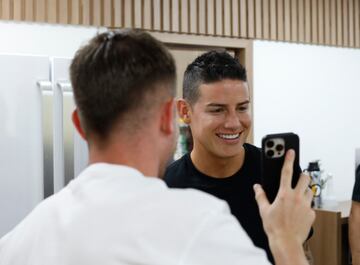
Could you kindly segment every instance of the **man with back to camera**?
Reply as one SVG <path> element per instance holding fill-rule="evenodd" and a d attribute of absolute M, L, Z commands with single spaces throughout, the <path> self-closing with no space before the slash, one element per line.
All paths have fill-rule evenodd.
<path fill-rule="evenodd" d="M 199 191 L 191 190 L 169 189 L 158 176 L 162 176 L 167 162 L 174 150 L 176 133 L 174 93 L 176 72 L 173 58 L 163 45 L 148 34 L 137 30 L 102 33 L 95 37 L 77 52 L 70 67 L 70 75 L 77 108 L 73 114 L 73 122 L 78 131 L 88 143 L 90 165 L 75 179 L 59 192 L 40 203 L 18 226 L 0 240 L 0 265 L 43 265 L 154 264 L 158 265 L 185 264 L 211 265 L 216 264 L 268 264 L 265 254 L 262 250 L 255 247 L 230 212 L 225 202 Z M 307 187 L 309 180 L 308 176 L 302 176 L 296 188 L 291 188 L 292 165 L 294 160 L 294 152 L 289 151 L 284 163 L 279 194 L 274 203 L 270 205 L 261 187 L 254 186 L 256 196 L 266 232 L 277 264 L 307 264 L 301 245 L 305 239 L 315 216 L 310 204 L 312 196 Z"/>
<path fill-rule="evenodd" d="M 237 60 L 225 51 L 210 51 L 201 55 L 189 64 L 184 74 L 183 85 L 183 98 L 178 101 L 178 112 L 183 121 L 190 126 L 193 142 L 193 147 L 192 151 L 170 165 L 167 169 L 164 178 L 169 187 L 182 188 L 194 188 L 204 191 L 228 202 L 232 213 L 236 217 L 255 245 L 265 250 L 270 261 L 274 263 L 267 237 L 263 227 L 252 187 L 255 183 L 259 183 L 261 179 L 261 152 L 259 148 L 245 142 L 251 128 L 250 98 L 246 70 Z"/>
<path fill-rule="evenodd" d="M 356 171 L 356 177 L 355 184 L 353 190 L 351 210 L 349 218 L 349 237 L 350 245 L 352 256 L 352 264 L 355 265 L 360 265 L 360 165 L 358 165 Z"/>

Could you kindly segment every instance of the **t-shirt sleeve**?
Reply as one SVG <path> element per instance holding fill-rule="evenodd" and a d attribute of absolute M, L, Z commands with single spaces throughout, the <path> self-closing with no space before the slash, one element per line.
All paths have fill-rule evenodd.
<path fill-rule="evenodd" d="M 359 165 L 356 171 L 356 178 L 354 187 L 352 196 L 352 200 L 355 201 L 360 202 L 360 167 Z"/>
<path fill-rule="evenodd" d="M 267 259 L 265 251 L 253 245 L 252 241 L 250 239 L 233 216 L 225 211 L 224 212 L 214 211 L 205 218 L 201 224 L 186 248 L 179 264 L 197 264 L 216 265 L 220 264 L 225 265 L 232 265 L 239 264 L 256 265 L 271 264 Z"/>

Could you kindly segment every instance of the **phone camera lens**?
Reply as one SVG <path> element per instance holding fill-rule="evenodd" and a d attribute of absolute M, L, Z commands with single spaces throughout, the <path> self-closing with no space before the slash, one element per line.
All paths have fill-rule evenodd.
<path fill-rule="evenodd" d="M 269 148 L 272 148 L 274 146 L 274 142 L 271 140 L 270 140 L 266 142 L 266 146 Z"/>
<path fill-rule="evenodd" d="M 273 157 L 274 155 L 274 151 L 272 150 L 268 150 L 266 153 L 268 157 Z"/>
<path fill-rule="evenodd" d="M 276 145 L 276 150 L 278 151 L 282 151 L 284 148 L 284 146 L 280 144 Z"/>

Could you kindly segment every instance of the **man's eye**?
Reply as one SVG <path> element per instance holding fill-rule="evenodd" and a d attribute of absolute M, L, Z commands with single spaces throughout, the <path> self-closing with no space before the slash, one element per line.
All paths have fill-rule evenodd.
<path fill-rule="evenodd" d="M 214 109 L 210 109 L 209 112 L 214 113 L 219 113 L 223 111 L 223 109 L 221 108 L 218 108 Z"/>
<path fill-rule="evenodd" d="M 242 106 L 244 107 L 240 107 L 239 106 L 238 111 L 243 112 L 247 111 L 248 110 L 248 106 Z"/>

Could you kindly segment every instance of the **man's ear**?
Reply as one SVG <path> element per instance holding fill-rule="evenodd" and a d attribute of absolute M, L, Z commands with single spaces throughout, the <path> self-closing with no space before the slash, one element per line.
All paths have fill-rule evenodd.
<path fill-rule="evenodd" d="M 178 114 L 182 121 L 186 124 L 190 124 L 191 120 L 190 111 L 190 107 L 188 103 L 183 99 L 180 99 L 176 101 Z"/>
<path fill-rule="evenodd" d="M 161 117 L 161 131 L 165 133 L 166 134 L 171 134 L 174 132 L 176 124 L 175 117 L 176 114 L 175 109 L 175 102 L 173 98 L 171 98 L 171 99 L 164 103 L 162 110 Z"/>
<path fill-rule="evenodd" d="M 72 114 L 72 121 L 76 129 L 80 135 L 84 140 L 86 140 L 86 136 L 84 131 L 81 125 L 80 119 L 79 116 L 78 111 L 79 110 L 75 109 Z"/>

